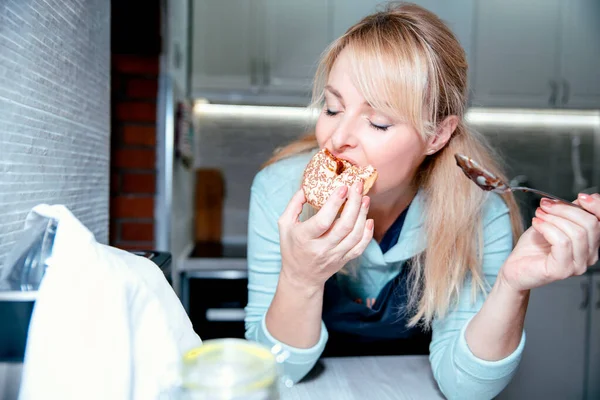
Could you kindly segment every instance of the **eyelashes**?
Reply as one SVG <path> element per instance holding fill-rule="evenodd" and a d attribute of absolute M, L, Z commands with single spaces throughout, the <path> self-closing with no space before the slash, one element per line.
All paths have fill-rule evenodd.
<path fill-rule="evenodd" d="M 375 129 L 381 131 L 386 131 L 393 125 L 377 125 L 369 121 L 370 126 Z"/>
<path fill-rule="evenodd" d="M 393 125 L 379 125 L 375 124 L 370 121 L 369 120 L 369 125 L 374 129 L 380 131 L 386 131 Z M 324 112 L 326 116 L 333 117 L 339 114 L 339 111 L 333 111 L 328 108 L 326 108 Z"/>

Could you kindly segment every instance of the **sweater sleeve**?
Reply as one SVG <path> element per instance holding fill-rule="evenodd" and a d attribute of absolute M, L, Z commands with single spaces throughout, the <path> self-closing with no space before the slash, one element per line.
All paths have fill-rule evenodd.
<path fill-rule="evenodd" d="M 283 364 L 283 370 L 285 375 L 294 382 L 301 380 L 313 367 L 324 350 L 328 335 L 325 325 L 321 322 L 321 333 L 318 343 L 311 348 L 305 349 L 295 348 L 277 340 L 268 332 L 265 322 L 265 315 L 272 301 L 278 282 L 281 265 L 280 245 L 277 220 L 290 199 L 280 198 L 282 193 L 272 194 L 268 188 L 268 181 L 261 171 L 254 180 L 251 190 L 249 212 L 248 241 L 248 303 L 245 309 L 246 314 L 245 319 L 246 338 L 269 347 L 279 344 L 290 354 Z"/>
<path fill-rule="evenodd" d="M 483 305 L 484 298 L 480 296 L 473 303 L 471 293 L 471 284 L 469 280 L 463 287 L 457 307 L 452 309 L 444 319 L 434 321 L 432 325 L 433 338 L 430 348 L 430 360 L 434 376 L 440 389 L 448 399 L 491 399 L 498 395 L 511 380 L 520 362 L 525 342 L 525 334 L 523 331 L 520 343 L 514 352 L 503 359 L 496 361 L 489 361 L 477 358 L 470 350 L 465 339 L 465 331 L 470 321 Z M 488 284 L 493 285 L 501 267 L 513 248 L 511 223 L 507 207 L 498 195 L 490 200 L 491 205 L 484 214 L 484 239 L 483 272 Z"/>

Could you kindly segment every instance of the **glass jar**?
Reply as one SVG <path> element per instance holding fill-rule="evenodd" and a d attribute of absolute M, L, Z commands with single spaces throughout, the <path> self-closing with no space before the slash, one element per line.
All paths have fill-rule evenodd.
<path fill-rule="evenodd" d="M 190 400 L 279 400 L 279 390 L 278 365 L 275 355 L 267 348 L 257 343 L 241 339 L 215 339 L 206 341 L 199 347 L 189 351 L 183 356 L 181 390 L 181 399 Z"/>

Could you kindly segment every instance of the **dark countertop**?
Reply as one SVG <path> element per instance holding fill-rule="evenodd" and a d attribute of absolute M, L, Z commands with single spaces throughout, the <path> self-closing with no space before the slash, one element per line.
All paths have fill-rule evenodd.
<path fill-rule="evenodd" d="M 222 258 L 245 259 L 247 255 L 247 244 L 226 244 L 215 242 L 198 242 L 194 247 L 189 256 L 189 258 Z"/>

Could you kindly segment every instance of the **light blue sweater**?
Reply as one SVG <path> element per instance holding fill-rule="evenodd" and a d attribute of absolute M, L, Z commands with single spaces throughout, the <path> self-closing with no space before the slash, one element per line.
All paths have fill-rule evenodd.
<path fill-rule="evenodd" d="M 296 383 L 311 370 L 323 351 L 328 339 L 328 331 L 322 322 L 319 342 L 313 348 L 301 349 L 288 346 L 276 340 L 268 331 L 265 324 L 265 316 L 274 295 L 281 267 L 281 259 L 277 221 L 293 195 L 299 188 L 302 173 L 312 154 L 304 154 L 272 164 L 257 174 L 251 188 L 248 235 L 248 304 L 246 308 L 246 338 L 270 346 L 280 344 L 291 354 L 284 364 L 285 373 Z M 517 350 L 502 360 L 490 362 L 478 358 L 469 350 L 465 337 L 465 330 L 468 323 L 481 307 L 484 299 L 480 296 L 475 302 L 471 302 L 471 282 L 466 281 L 457 306 L 443 319 L 434 320 L 432 324 L 432 339 L 429 356 L 434 376 L 442 393 L 449 399 L 489 399 L 501 392 L 513 376 L 521 357 L 525 341 L 524 332 Z M 377 242 L 372 240 L 360 259 L 359 275 L 357 280 L 346 280 L 347 289 L 357 297 L 362 299 L 375 298 L 386 283 L 397 275 L 404 262 L 426 248 L 418 239 L 421 232 L 423 209 L 419 193 L 410 206 L 397 244 L 383 254 Z M 512 233 L 507 206 L 497 194 L 490 194 L 484 208 L 484 239 L 483 272 L 491 287 L 494 283 L 499 270 L 512 249 Z"/>

